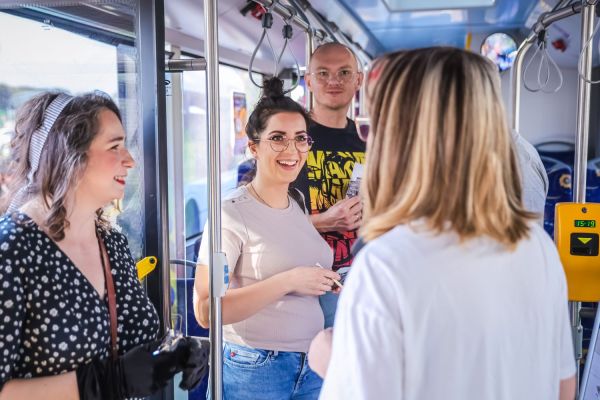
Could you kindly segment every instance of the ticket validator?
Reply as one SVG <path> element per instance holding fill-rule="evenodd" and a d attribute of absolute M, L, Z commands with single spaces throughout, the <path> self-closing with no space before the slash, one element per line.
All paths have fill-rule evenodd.
<path fill-rule="evenodd" d="M 556 207 L 555 220 L 555 240 L 566 275 L 568 284 L 568 297 L 570 301 L 587 302 L 600 302 L 600 261 L 599 248 L 600 226 L 600 204 L 594 203 L 558 203 Z"/>

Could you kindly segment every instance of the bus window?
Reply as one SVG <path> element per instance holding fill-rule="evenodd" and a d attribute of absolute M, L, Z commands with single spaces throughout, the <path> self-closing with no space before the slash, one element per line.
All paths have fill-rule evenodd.
<path fill-rule="evenodd" d="M 76 12 L 77 7 L 47 8 L 52 15 L 29 9 L 14 8 L 2 10 L 0 5 L 0 189 L 4 186 L 5 179 L 11 179 L 6 173 L 9 155 L 9 142 L 14 128 L 16 112 L 20 105 L 37 94 L 47 90 L 58 90 L 76 94 L 98 90 L 112 97 L 120 107 L 128 138 L 128 146 L 138 166 L 129 172 L 125 198 L 108 213 L 127 234 L 134 259 L 144 257 L 144 222 L 143 163 L 142 142 L 138 132 L 138 117 L 136 51 L 133 45 L 133 32 L 110 32 L 110 26 L 106 26 L 107 31 L 100 32 L 93 22 L 92 11 L 88 10 L 88 24 L 81 18 L 79 23 L 67 22 L 67 12 Z M 133 10 L 124 10 L 122 17 L 133 21 Z"/>
<path fill-rule="evenodd" d="M 206 222 L 208 209 L 207 186 L 206 143 L 207 133 L 205 72 L 184 72 L 182 86 L 183 100 L 182 104 L 183 132 L 183 185 L 185 205 L 194 200 L 195 208 L 182 207 L 178 209 L 192 210 L 197 213 L 198 221 L 194 223 L 194 227 L 185 226 L 186 240 L 197 240 Z M 223 196 L 237 185 L 237 167 L 248 158 L 245 151 L 245 125 L 243 105 L 245 102 L 246 116 L 258 100 L 260 92 L 249 80 L 247 71 L 229 66 L 220 65 L 220 102 L 221 180 Z M 241 142 L 239 133 L 243 134 Z M 186 214 L 185 221 L 190 220 Z"/>

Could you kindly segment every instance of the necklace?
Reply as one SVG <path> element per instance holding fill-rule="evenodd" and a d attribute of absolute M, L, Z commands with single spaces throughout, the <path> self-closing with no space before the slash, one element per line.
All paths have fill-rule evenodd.
<path fill-rule="evenodd" d="M 252 181 L 251 183 L 250 181 L 249 185 L 252 189 L 252 190 L 257 197 L 262 203 L 271 208 L 274 208 L 262 198 L 253 185 Z M 289 195 L 288 197 L 288 208 L 289 206 Z"/>

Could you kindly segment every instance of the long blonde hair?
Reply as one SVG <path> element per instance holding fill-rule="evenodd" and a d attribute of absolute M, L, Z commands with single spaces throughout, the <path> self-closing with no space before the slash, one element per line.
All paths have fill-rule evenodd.
<path fill-rule="evenodd" d="M 378 81 L 372 86 L 370 100 L 371 132 L 368 143 L 366 174 L 361 192 L 365 193 L 365 222 L 360 233 L 368 242 L 397 226 L 421 219 L 435 232 L 454 231 L 464 240 L 477 236 L 486 235 L 510 247 L 528 235 L 528 220 L 537 217 L 524 209 L 516 155 L 501 99 L 498 73 L 489 61 L 473 53 L 454 48 L 439 47 L 398 52 L 383 57 Z"/>

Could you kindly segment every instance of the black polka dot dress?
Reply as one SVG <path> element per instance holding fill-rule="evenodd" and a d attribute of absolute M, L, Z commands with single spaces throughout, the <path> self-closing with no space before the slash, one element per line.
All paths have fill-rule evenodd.
<path fill-rule="evenodd" d="M 71 371 L 97 357 L 108 358 L 110 343 L 109 315 L 107 301 L 101 298 L 89 281 L 49 237 L 26 214 L 16 213 L 0 217 L 0 390 L 9 379 L 39 377 L 59 374 Z M 108 253 L 115 287 L 118 322 L 118 346 L 120 355 L 137 345 L 155 339 L 158 333 L 159 323 L 157 313 L 138 281 L 134 263 L 125 236 L 115 230 L 100 230 Z"/>

